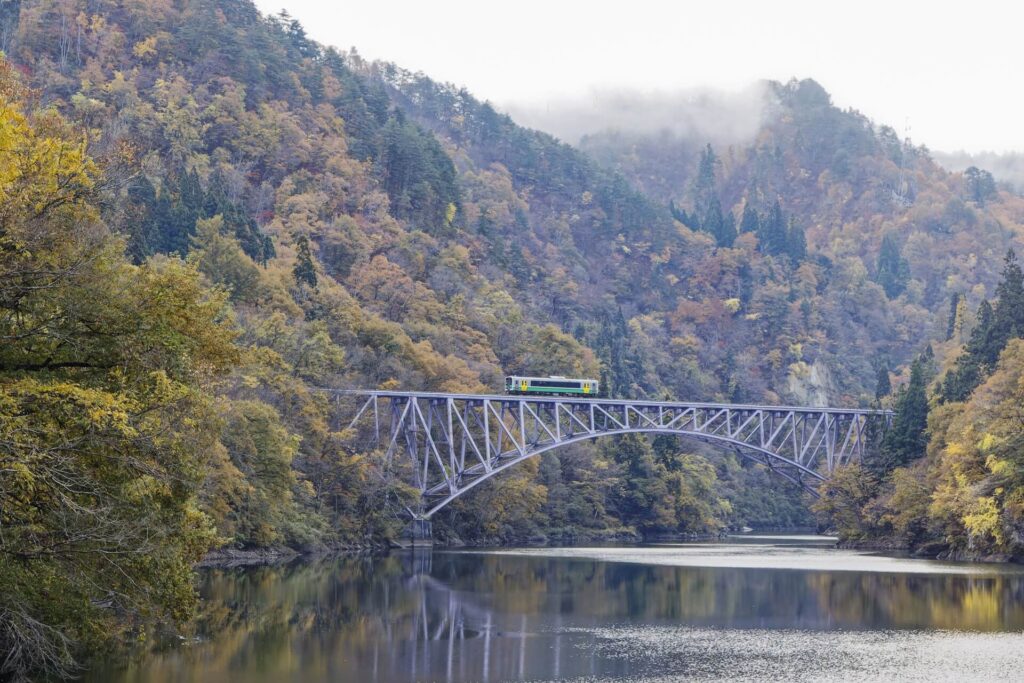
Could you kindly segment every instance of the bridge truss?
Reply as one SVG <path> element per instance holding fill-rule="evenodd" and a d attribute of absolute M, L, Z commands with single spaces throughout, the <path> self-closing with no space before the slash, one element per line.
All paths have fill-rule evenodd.
<path fill-rule="evenodd" d="M 387 391 L 336 392 L 336 399 L 356 411 L 349 427 L 384 450 L 389 465 L 395 457 L 407 458 L 416 488 L 421 492 L 421 509 L 411 511 L 416 519 L 429 520 L 431 516 L 468 490 L 528 458 L 562 446 L 597 437 L 635 433 L 670 434 L 720 446 L 761 464 L 818 497 L 817 487 L 840 465 L 869 457 L 871 427 L 885 428 L 891 422 L 892 412 L 851 409 L 596 399 L 568 397 L 502 396 Z"/>

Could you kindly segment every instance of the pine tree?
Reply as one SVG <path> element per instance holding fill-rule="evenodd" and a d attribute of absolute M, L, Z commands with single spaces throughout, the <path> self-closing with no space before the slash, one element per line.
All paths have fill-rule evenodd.
<path fill-rule="evenodd" d="M 727 212 L 723 223 L 722 230 L 719 240 L 719 246 L 732 247 L 737 236 L 736 223 L 734 216 L 731 212 Z"/>
<path fill-rule="evenodd" d="M 777 199 L 766 216 L 759 221 L 758 239 L 760 250 L 764 253 L 774 255 L 782 254 L 787 252 L 788 244 L 787 224 L 779 202 Z"/>
<path fill-rule="evenodd" d="M 892 393 L 892 389 L 889 374 L 889 370 L 886 364 L 882 364 L 878 369 L 875 393 L 875 397 L 878 401 Z"/>
<path fill-rule="evenodd" d="M 905 290 L 909 277 L 909 265 L 902 257 L 899 248 L 891 234 L 887 234 L 883 239 L 879 254 L 876 272 L 876 280 L 883 288 L 888 298 L 895 298 Z"/>
<path fill-rule="evenodd" d="M 693 217 L 688 214 L 685 209 L 676 205 L 674 201 L 670 200 L 669 205 L 670 212 L 673 218 L 689 228 L 694 229 L 698 227 L 698 221 L 695 221 Z"/>
<path fill-rule="evenodd" d="M 747 233 L 757 233 L 759 229 L 760 220 L 757 212 L 749 202 L 744 206 L 740 224 L 740 234 Z"/>
<path fill-rule="evenodd" d="M 301 285 L 304 284 L 315 289 L 318 282 L 308 239 L 305 235 L 301 235 L 297 238 L 296 245 L 297 252 L 295 264 L 293 268 L 293 276 L 296 282 Z"/>
<path fill-rule="evenodd" d="M 956 332 L 957 316 L 962 293 L 956 292 L 951 295 L 950 302 L 950 307 L 947 325 L 946 337 L 945 338 L 947 341 L 952 340 Z"/>
<path fill-rule="evenodd" d="M 883 440 L 881 450 L 881 464 L 886 472 L 904 465 L 923 455 L 927 440 L 926 435 L 928 408 L 925 373 L 922 359 L 918 358 L 912 364 L 909 384 L 897 396 L 893 423 Z"/>
<path fill-rule="evenodd" d="M 723 215 L 720 203 L 717 197 L 713 196 L 710 201 L 710 205 L 708 211 L 700 228 L 712 235 L 715 239 L 718 246 L 723 247 L 731 247 L 736 238 L 735 225 L 731 215 L 727 217 Z"/>
<path fill-rule="evenodd" d="M 790 218 L 787 234 L 787 252 L 795 264 L 802 262 L 806 259 L 807 252 L 806 237 L 803 229 Z"/>
<path fill-rule="evenodd" d="M 1000 348 L 995 352 L 995 356 L 986 358 L 988 365 L 993 367 L 999 354 L 1010 339 L 1020 337 L 1024 332 L 1024 275 L 1014 252 L 1011 248 L 1005 258 L 1001 281 L 996 290 L 998 300 L 994 310 L 994 333 Z"/>
<path fill-rule="evenodd" d="M 958 357 L 954 366 L 944 378 L 940 392 L 941 399 L 948 402 L 957 402 L 966 400 L 984 377 L 986 372 L 984 359 L 992 355 L 992 351 L 996 346 L 994 336 L 994 313 L 988 301 L 983 300 L 978 309 L 977 322 L 963 353 Z M 998 357 L 998 349 L 994 355 Z"/>
<path fill-rule="evenodd" d="M 694 212 L 698 219 L 706 216 L 711 208 L 712 199 L 716 198 L 715 177 L 715 168 L 717 164 L 717 158 L 710 144 L 706 144 L 706 149 L 702 151 L 697 175 L 694 181 L 693 193 L 694 199 Z"/>
<path fill-rule="evenodd" d="M 962 342 L 964 328 L 966 324 L 967 316 L 967 304 L 966 297 L 961 295 L 957 306 L 953 332 L 956 340 Z"/>

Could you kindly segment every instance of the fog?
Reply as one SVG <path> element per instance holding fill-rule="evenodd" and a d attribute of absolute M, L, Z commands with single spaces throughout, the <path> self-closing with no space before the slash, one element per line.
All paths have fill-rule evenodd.
<path fill-rule="evenodd" d="M 631 133 L 661 133 L 666 131 L 678 136 L 724 145 L 749 141 L 755 136 L 770 108 L 771 96 L 764 82 L 734 91 L 698 88 L 669 91 L 649 91 L 622 89 L 596 89 L 583 96 L 554 98 L 538 103 L 500 103 L 500 108 L 509 113 L 517 123 L 550 133 L 570 144 L 577 144 L 582 136 L 608 131 Z"/>
<path fill-rule="evenodd" d="M 989 171 L 1000 185 L 1018 194 L 1024 194 L 1024 154 L 1012 153 L 981 152 L 972 154 L 964 151 L 956 152 L 932 152 L 933 158 L 946 169 L 956 172 L 962 171 L 969 167 L 974 166 Z"/>

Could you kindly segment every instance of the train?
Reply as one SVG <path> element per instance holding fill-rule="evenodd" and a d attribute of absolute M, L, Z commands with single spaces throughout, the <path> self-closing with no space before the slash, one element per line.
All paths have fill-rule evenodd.
<path fill-rule="evenodd" d="M 600 396 L 600 385 L 598 380 L 586 378 L 569 378 L 561 376 L 535 377 L 511 375 L 505 377 L 505 394 L 528 395 L 575 396 L 596 397 Z"/>

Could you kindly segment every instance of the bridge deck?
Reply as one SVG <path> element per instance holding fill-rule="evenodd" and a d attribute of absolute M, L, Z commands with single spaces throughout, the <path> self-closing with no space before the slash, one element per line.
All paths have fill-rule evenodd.
<path fill-rule="evenodd" d="M 638 400 L 615 398 L 593 398 L 577 396 L 549 396 L 502 394 L 476 394 L 379 390 L 330 390 L 332 393 L 357 396 L 376 396 L 381 398 L 455 400 L 464 401 L 480 400 L 497 401 L 525 401 L 533 403 L 549 403 L 553 402 L 599 404 L 615 406 L 623 405 L 667 408 L 730 409 L 736 411 L 759 411 L 813 413 L 818 414 L 822 412 L 892 417 L 894 413 L 890 410 L 820 406 L 799 406 L 756 404 L 733 404 L 668 400 L 663 401 L 651 400 Z"/>

